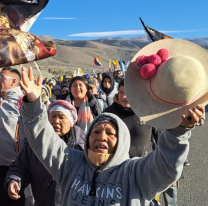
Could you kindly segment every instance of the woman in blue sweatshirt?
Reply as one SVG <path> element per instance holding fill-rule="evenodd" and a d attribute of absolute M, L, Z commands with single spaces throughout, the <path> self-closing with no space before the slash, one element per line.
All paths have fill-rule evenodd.
<path fill-rule="evenodd" d="M 147 206 L 152 199 L 167 188 L 180 177 L 183 168 L 183 164 L 188 154 L 189 146 L 188 140 L 191 135 L 190 129 L 198 122 L 204 112 L 204 107 L 198 106 L 194 109 L 189 111 L 190 118 L 183 118 L 181 125 L 174 129 L 168 129 L 161 133 L 158 142 L 158 146 L 155 151 L 142 158 L 129 158 L 130 136 L 129 132 L 123 121 L 114 114 L 104 113 L 95 118 L 91 124 L 86 135 L 86 144 L 83 152 L 72 149 L 65 144 L 56 134 L 47 119 L 47 113 L 40 100 L 41 76 L 37 82 L 37 86 L 32 82 L 33 78 L 31 69 L 29 69 L 29 78 L 23 68 L 23 81 L 21 85 L 26 92 L 27 96 L 23 100 L 22 115 L 26 136 L 30 145 L 34 152 L 61 188 L 62 198 L 62 205 L 65 206 L 78 205 L 76 206 L 109 205 L 136 205 Z M 52 138 L 48 142 L 48 136 Z"/>

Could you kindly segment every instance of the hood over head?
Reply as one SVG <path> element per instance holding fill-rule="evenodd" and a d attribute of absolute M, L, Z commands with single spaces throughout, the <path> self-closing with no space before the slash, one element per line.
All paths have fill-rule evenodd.
<path fill-rule="evenodd" d="M 60 90 L 61 92 L 61 87 L 59 85 L 55 85 L 52 89 L 52 91 L 56 90 Z"/>
<path fill-rule="evenodd" d="M 45 87 L 41 87 L 47 90 L 46 92 L 48 93 L 50 99 L 51 97 L 51 87 L 50 89 L 49 85 L 45 84 L 43 86 Z"/>
<path fill-rule="evenodd" d="M 86 135 L 86 138 L 84 152 L 86 160 L 88 161 L 91 166 L 96 167 L 98 167 L 92 163 L 89 159 L 88 157 L 89 137 L 91 133 L 91 131 L 95 124 L 100 121 L 103 117 L 109 117 L 113 119 L 113 123 L 117 125 L 116 126 L 118 130 L 118 136 L 117 147 L 115 152 L 112 157 L 106 164 L 101 167 L 101 170 L 104 170 L 112 168 L 119 165 L 126 160 L 129 159 L 130 138 L 130 134 L 128 129 L 125 123 L 117 116 L 111 113 L 102 113 L 94 119 L 90 126 Z"/>
<path fill-rule="evenodd" d="M 103 91 L 107 94 L 108 94 L 112 91 L 113 91 L 115 83 L 113 75 L 109 73 L 105 73 L 105 75 L 104 75 L 102 80 L 101 83 L 101 87 Z M 111 81 L 111 87 L 108 89 L 103 87 L 103 83 L 105 78 L 109 78 Z"/>
<path fill-rule="evenodd" d="M 49 93 L 48 88 L 47 89 L 45 85 L 41 85 L 42 89 L 44 89 L 45 90 L 48 97 L 49 97 Z"/>

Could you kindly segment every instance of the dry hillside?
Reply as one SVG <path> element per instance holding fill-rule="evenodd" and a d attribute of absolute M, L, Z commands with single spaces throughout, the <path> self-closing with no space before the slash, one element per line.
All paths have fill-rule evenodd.
<path fill-rule="evenodd" d="M 44 41 L 51 40 L 56 44 L 57 48 L 57 54 L 53 57 L 43 60 L 37 62 L 41 68 L 45 70 L 49 69 L 62 68 L 72 70 L 79 68 L 83 69 L 84 72 L 91 72 L 93 68 L 99 71 L 107 71 L 108 67 L 109 59 L 115 60 L 120 58 L 125 61 L 130 60 L 143 46 L 148 43 L 142 40 L 136 41 L 135 44 L 127 40 L 106 40 L 87 41 L 77 41 L 63 40 L 55 39 L 49 36 L 43 36 L 40 38 Z M 93 64 L 93 60 L 96 55 L 100 57 L 102 63 L 102 67 L 94 66 Z"/>
<path fill-rule="evenodd" d="M 53 71 L 57 71 L 62 75 L 66 70 L 68 74 L 78 68 L 80 68 L 86 73 L 90 73 L 94 69 L 97 71 L 108 71 L 109 59 L 115 60 L 121 58 L 122 60 L 127 62 L 129 60 L 143 47 L 147 45 L 148 43 L 145 36 L 129 38 L 106 38 L 88 41 L 87 40 L 83 41 L 79 40 L 75 41 L 59 39 L 56 39 L 47 35 L 39 37 L 44 41 L 52 41 L 56 44 L 57 48 L 57 54 L 54 56 L 37 62 L 41 69 L 44 77 L 48 76 L 49 77 L 54 76 Z M 208 42 L 207 38 L 189 38 L 191 39 L 185 39 L 199 44 L 206 49 L 208 49 Z M 93 65 L 93 60 L 95 56 L 99 56 L 102 63 L 102 67 L 96 66 Z M 49 69 L 51 73 L 48 73 Z M 34 66 L 33 62 L 31 65 Z M 30 64 L 26 65 L 26 67 Z"/>

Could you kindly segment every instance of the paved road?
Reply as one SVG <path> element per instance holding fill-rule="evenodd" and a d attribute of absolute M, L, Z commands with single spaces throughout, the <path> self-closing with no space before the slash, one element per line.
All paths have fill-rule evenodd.
<path fill-rule="evenodd" d="M 180 187 L 178 190 L 178 206 L 208 206 L 208 106 L 206 109 L 206 120 L 204 126 L 200 127 L 197 127 L 197 128 L 193 130 L 191 139 L 190 140 L 190 151 L 188 159 L 189 159 L 190 165 L 190 166 L 184 168 L 184 179 L 183 179 L 179 181 Z M 160 201 L 161 205 L 164 206 L 164 204 L 162 200 Z"/>

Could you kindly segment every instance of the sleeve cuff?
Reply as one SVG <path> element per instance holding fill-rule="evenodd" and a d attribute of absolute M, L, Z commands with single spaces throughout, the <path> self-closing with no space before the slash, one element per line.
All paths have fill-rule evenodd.
<path fill-rule="evenodd" d="M 24 110 L 28 113 L 32 114 L 36 113 L 41 109 L 43 108 L 43 104 L 40 97 L 38 98 L 36 102 L 30 103 L 28 102 L 26 94 L 23 98 L 23 104 Z"/>

